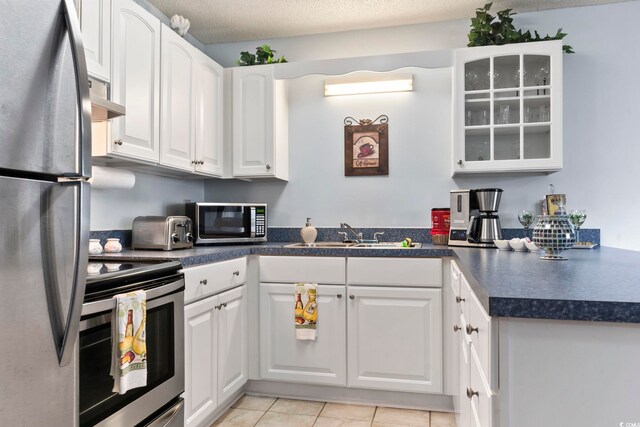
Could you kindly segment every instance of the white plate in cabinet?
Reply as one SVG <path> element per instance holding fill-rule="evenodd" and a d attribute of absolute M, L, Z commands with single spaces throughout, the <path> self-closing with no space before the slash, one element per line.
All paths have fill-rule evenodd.
<path fill-rule="evenodd" d="M 348 343 L 348 386 L 351 387 L 397 391 L 442 393 L 442 336 L 441 289 L 381 287 L 348 286 L 347 317 Z"/>
<path fill-rule="evenodd" d="M 348 266 L 347 284 L 378 285 L 386 286 L 393 285 L 428 287 L 441 287 L 442 283 L 442 260 L 438 259 L 416 258 L 412 259 L 402 258 L 348 258 L 347 264 Z"/>
<path fill-rule="evenodd" d="M 259 260 L 260 270 L 260 282 L 287 283 L 304 282 L 328 284 L 345 284 L 345 279 L 346 263 L 345 258 L 333 257 L 278 256 L 260 256 Z"/>
<path fill-rule="evenodd" d="M 245 257 L 242 258 L 185 268 L 182 270 L 185 277 L 185 304 L 207 296 L 215 294 L 242 284 L 246 282 L 247 266 Z"/>
<path fill-rule="evenodd" d="M 346 286 L 318 285 L 318 306 L 317 337 L 315 341 L 296 340 L 293 316 L 294 284 L 274 284 L 260 283 L 260 362 L 261 378 L 265 379 L 314 384 L 346 385 Z"/>

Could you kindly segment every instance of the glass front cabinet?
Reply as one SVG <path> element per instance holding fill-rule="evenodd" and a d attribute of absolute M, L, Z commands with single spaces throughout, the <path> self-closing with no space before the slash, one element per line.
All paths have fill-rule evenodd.
<path fill-rule="evenodd" d="M 467 48 L 456 51 L 454 86 L 455 113 L 453 138 L 453 174 L 492 172 L 552 172 L 562 169 L 562 41 L 548 41 L 511 45 Z"/>

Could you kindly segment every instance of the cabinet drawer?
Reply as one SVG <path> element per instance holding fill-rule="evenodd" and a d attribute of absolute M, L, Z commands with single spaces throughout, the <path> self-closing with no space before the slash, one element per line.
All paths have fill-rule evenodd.
<path fill-rule="evenodd" d="M 464 315 L 465 319 L 469 320 L 469 302 L 471 299 L 472 292 L 467 280 L 463 275 L 460 275 L 460 297 L 457 301 L 460 309 L 460 312 Z M 460 325 L 463 327 L 466 325 Z"/>
<path fill-rule="evenodd" d="M 347 258 L 347 282 L 351 285 L 381 285 L 385 286 L 394 285 L 422 287 L 442 287 L 442 259 L 433 259 L 417 258 L 413 259 L 399 258 L 394 259 L 386 258 Z"/>
<path fill-rule="evenodd" d="M 490 427 L 491 417 L 491 412 L 492 394 L 486 380 L 475 351 L 472 346 L 469 353 L 470 357 L 470 390 L 466 397 L 471 399 L 471 415 L 472 421 L 475 417 L 476 424 L 481 427 Z M 470 393 L 478 393 L 473 395 Z"/>
<path fill-rule="evenodd" d="M 469 314 L 466 317 L 469 327 L 465 333 L 467 333 L 478 356 L 481 370 L 483 371 L 487 378 L 490 378 L 490 354 L 491 332 L 491 320 L 473 293 L 470 293 L 470 297 L 467 302 Z"/>
<path fill-rule="evenodd" d="M 212 264 L 208 264 L 182 269 L 185 276 L 185 303 L 187 303 L 222 291 L 236 286 L 246 282 L 246 258 L 235 259 Z"/>
<path fill-rule="evenodd" d="M 328 284 L 345 284 L 345 258 L 333 257 L 307 257 L 285 256 L 262 256 L 259 258 L 260 274 L 260 282 L 285 283 L 306 282 Z"/>

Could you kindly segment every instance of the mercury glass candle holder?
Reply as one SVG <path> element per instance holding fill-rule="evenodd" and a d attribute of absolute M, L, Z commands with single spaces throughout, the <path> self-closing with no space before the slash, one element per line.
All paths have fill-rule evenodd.
<path fill-rule="evenodd" d="M 569 216 L 565 214 L 557 214 L 555 215 L 539 215 L 533 231 L 533 241 L 537 246 L 545 251 L 545 255 L 539 258 L 546 260 L 567 260 L 560 255 L 561 252 L 572 247 L 576 241 L 574 229 L 569 220 Z"/>

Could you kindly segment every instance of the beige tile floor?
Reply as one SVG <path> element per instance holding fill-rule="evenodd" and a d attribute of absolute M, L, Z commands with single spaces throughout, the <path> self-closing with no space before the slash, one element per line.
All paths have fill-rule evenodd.
<path fill-rule="evenodd" d="M 401 427 L 412 426 L 435 427 L 456 427 L 454 415 L 449 413 L 370 406 L 332 403 L 250 396 L 245 395 L 214 423 L 213 426 L 224 426 L 243 427 L 247 426 L 304 427 Z"/>

